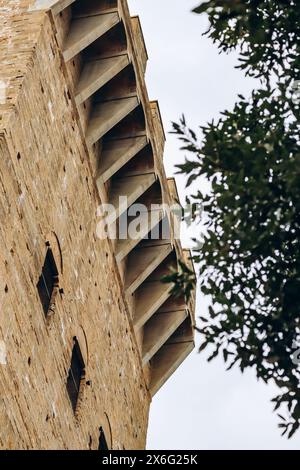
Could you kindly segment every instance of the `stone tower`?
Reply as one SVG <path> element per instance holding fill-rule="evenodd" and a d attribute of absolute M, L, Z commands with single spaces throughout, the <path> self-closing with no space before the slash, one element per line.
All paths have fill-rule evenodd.
<path fill-rule="evenodd" d="M 126 0 L 0 0 L 0 361 L 0 449 L 141 449 L 145 447 L 149 408 L 153 396 L 193 349 L 194 299 L 174 298 L 169 285 L 161 282 L 161 277 L 176 268 L 179 258 L 189 263 L 189 253 L 183 250 L 175 233 L 176 219 L 172 212 L 166 211 L 178 198 L 174 180 L 166 178 L 162 162 L 165 138 L 158 103 L 149 101 L 144 78 L 148 58 L 138 17 L 130 17 Z M 120 220 L 135 222 L 138 214 L 131 210 L 135 204 L 144 209 L 137 237 L 120 236 Z M 107 222 L 102 210 L 103 204 L 111 204 L 115 209 L 114 217 Z M 118 226 L 116 236 L 101 236 L 113 226 Z"/>

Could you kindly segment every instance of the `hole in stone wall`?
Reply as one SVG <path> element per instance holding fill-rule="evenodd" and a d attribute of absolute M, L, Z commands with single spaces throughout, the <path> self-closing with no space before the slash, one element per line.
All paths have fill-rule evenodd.
<path fill-rule="evenodd" d="M 102 450 L 105 451 L 109 450 L 106 439 L 104 431 L 102 427 L 100 427 L 99 430 L 100 433 L 99 438 L 99 443 L 98 450 Z"/>
<path fill-rule="evenodd" d="M 76 413 L 76 409 L 78 401 L 81 384 L 83 379 L 85 375 L 85 366 L 82 354 L 77 340 L 75 336 L 74 340 L 74 344 L 72 352 L 71 361 L 67 381 L 67 391 L 71 402 L 72 408 L 74 413 Z"/>
<path fill-rule="evenodd" d="M 58 270 L 54 258 L 52 251 L 49 247 L 47 251 L 41 275 L 37 284 L 37 288 L 44 312 L 45 316 L 47 316 L 49 312 L 51 304 L 55 303 L 54 302 L 54 297 L 57 291 L 58 285 Z"/>

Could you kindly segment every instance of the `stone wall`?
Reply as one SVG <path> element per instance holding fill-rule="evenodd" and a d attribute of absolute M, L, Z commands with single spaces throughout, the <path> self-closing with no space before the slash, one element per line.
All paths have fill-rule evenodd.
<path fill-rule="evenodd" d="M 0 0 L 0 340 L 0 449 L 98 449 L 100 426 L 104 430 L 108 449 L 139 449 L 145 446 L 150 401 L 194 347 L 194 297 L 187 303 L 184 297 L 174 298 L 169 284 L 161 284 L 161 277 L 177 266 L 180 259 L 189 262 L 189 252 L 184 251 L 175 235 L 176 217 L 161 206 L 171 207 L 178 198 L 175 181 L 166 178 L 163 163 L 165 136 L 158 103 L 149 101 L 144 75 L 148 56 L 139 19 L 130 17 L 127 0 Z M 97 210 L 102 202 L 113 203 L 119 220 L 137 201 L 158 217 L 148 225 L 144 220 L 137 238 L 101 240 L 97 237 L 99 220 Z M 67 388 L 73 348 L 78 341 L 80 349 L 76 365 L 71 366 L 74 374 L 81 368 L 79 382 L 73 381 L 80 393 L 77 407 Z M 149 229 L 158 229 L 163 222 L 168 226 L 167 234 L 147 241 Z M 46 303 L 40 291 L 41 284 L 48 290 Z M 126 207 L 119 202 L 125 195 L 128 199 Z"/>
<path fill-rule="evenodd" d="M 62 57 L 56 41 L 50 14 L 27 11 L 30 1 L 10 1 L 8 13 L 7 1 L 0 1 L 1 28 L 0 79 L 8 82 L 8 99 L 0 107 L 0 221 L 0 341 L 6 350 L 6 358 L 0 366 L 0 448 L 17 449 L 39 448 L 85 449 L 98 447 L 99 427 L 104 427 L 108 445 L 116 449 L 136 449 L 145 447 L 145 442 L 150 399 L 144 379 L 140 359 L 120 285 L 118 272 L 109 241 L 96 239 L 96 212 L 99 201 L 81 130 L 65 77 Z M 46 320 L 36 286 L 40 276 L 46 252 L 46 242 L 50 242 L 59 272 L 59 288 L 54 315 Z M 66 381 L 70 362 L 74 335 L 78 338 L 85 361 L 86 375 L 77 416 L 74 415 L 66 389 Z"/>

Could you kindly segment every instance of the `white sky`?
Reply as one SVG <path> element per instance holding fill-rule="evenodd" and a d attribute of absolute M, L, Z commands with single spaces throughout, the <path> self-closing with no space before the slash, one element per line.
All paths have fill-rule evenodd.
<path fill-rule="evenodd" d="M 155 396 L 152 403 L 148 438 L 148 449 L 208 450 L 221 449 L 299 449 L 299 434 L 290 441 L 281 437 L 277 424 L 279 420 L 272 410 L 270 400 L 277 392 L 277 388 L 258 382 L 251 371 L 242 375 L 237 369 L 227 373 L 222 359 L 206 363 L 205 354 L 200 355 L 195 351 L 190 356 Z M 173 166 L 185 158 L 180 150 L 177 138 L 167 133 L 171 128 L 171 121 L 178 120 L 179 116 L 184 112 L 189 123 L 194 129 L 210 120 L 219 116 L 219 112 L 232 107 L 239 92 L 248 96 L 254 84 L 250 79 L 245 79 L 240 71 L 233 69 L 237 62 L 235 56 L 219 55 L 217 49 L 210 40 L 201 36 L 208 24 L 206 18 L 191 13 L 191 8 L 201 2 L 196 0 L 128 0 L 131 12 L 140 16 L 149 55 L 147 74 L 147 82 L 150 98 L 159 100 L 167 137 L 165 164 L 168 176 L 173 175 Z M 208 301 L 199 296 L 196 317 L 203 313 L 207 308 Z M 184 178 L 176 176 L 178 187 L 183 203 L 185 193 Z M 197 336 L 197 344 L 202 340 Z"/>

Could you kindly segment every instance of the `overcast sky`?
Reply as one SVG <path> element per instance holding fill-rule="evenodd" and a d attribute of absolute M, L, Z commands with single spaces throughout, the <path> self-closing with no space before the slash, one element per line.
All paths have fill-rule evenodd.
<path fill-rule="evenodd" d="M 250 372 L 242 374 L 237 370 L 226 372 L 222 359 L 206 363 L 204 354 L 199 355 L 195 350 L 190 356 L 155 396 L 152 402 L 147 449 L 235 449 L 299 449 L 299 433 L 290 441 L 281 437 L 277 427 L 278 419 L 272 411 L 270 400 L 278 392 L 274 386 L 267 386 L 257 381 L 254 374 Z M 219 116 L 220 111 L 233 106 L 238 92 L 248 96 L 255 83 L 249 79 L 245 79 L 240 71 L 233 69 L 237 62 L 235 55 L 219 55 L 216 48 L 209 39 L 203 37 L 202 33 L 207 27 L 207 19 L 191 13 L 191 8 L 197 4 L 197 0 L 128 0 L 131 12 L 140 16 L 149 55 L 147 74 L 147 82 L 150 98 L 159 100 L 166 132 L 170 131 L 171 121 L 177 120 L 184 111 L 188 121 L 194 129 L 210 120 Z M 178 164 L 184 157 L 175 136 L 167 134 L 167 142 L 165 156 L 165 164 L 168 176 L 174 175 L 174 164 Z M 196 316 L 205 313 L 209 301 L 199 296 Z M 183 203 L 185 194 L 184 179 L 177 176 L 178 189 Z M 197 345 L 202 340 L 197 336 Z"/>

